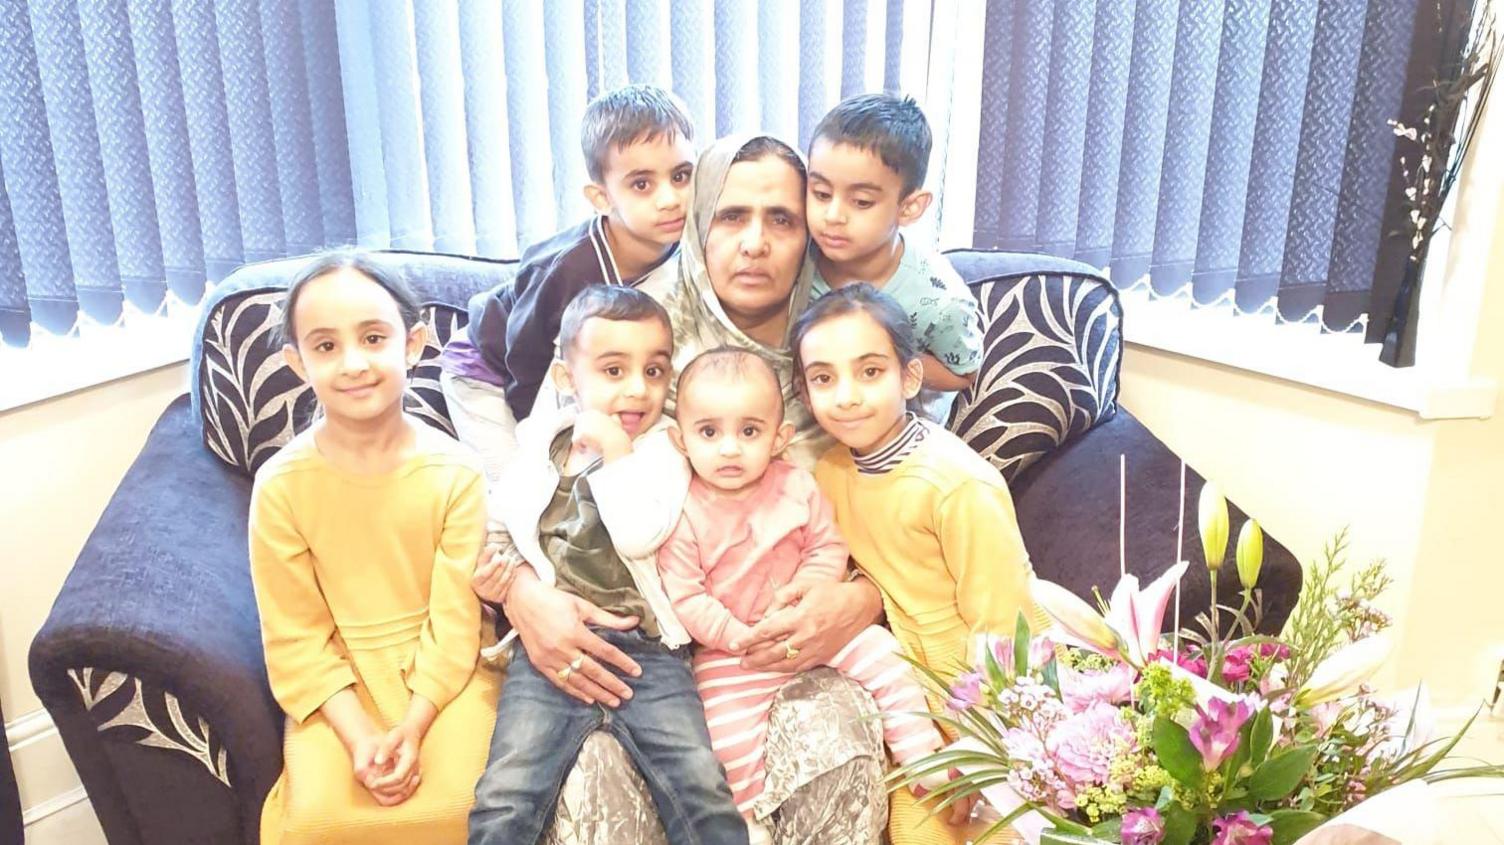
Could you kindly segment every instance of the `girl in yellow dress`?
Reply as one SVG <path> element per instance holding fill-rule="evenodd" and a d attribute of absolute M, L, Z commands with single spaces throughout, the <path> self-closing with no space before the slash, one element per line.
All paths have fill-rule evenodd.
<path fill-rule="evenodd" d="M 284 357 L 312 387 L 324 414 L 265 464 L 257 474 L 251 505 L 250 557 L 271 690 L 287 716 L 283 773 L 263 804 L 262 843 L 463 843 L 475 783 L 483 768 L 496 712 L 499 675 L 477 664 L 482 625 L 481 607 L 468 582 L 484 538 L 484 481 L 479 465 L 455 440 L 402 412 L 407 371 L 419 358 L 426 334 L 413 298 L 399 279 L 355 252 L 317 258 L 290 284 L 284 314 Z"/>
<path fill-rule="evenodd" d="M 1006 484 L 997 470 L 952 433 L 907 409 L 923 384 L 923 368 L 903 309 L 873 286 L 855 283 L 826 294 L 799 317 L 794 330 L 795 369 L 814 417 L 839 443 L 820 458 L 814 476 L 831 503 L 855 563 L 882 593 L 887 622 L 909 657 L 944 675 L 971 663 L 970 650 L 980 632 L 1012 633 L 1021 608 L 1033 614 L 1028 590 L 1032 572 Z M 962 801 L 940 816 L 929 816 L 931 805 L 903 789 L 891 794 L 889 833 L 895 845 L 974 842 L 987 826 L 964 821 L 971 804 Z"/>

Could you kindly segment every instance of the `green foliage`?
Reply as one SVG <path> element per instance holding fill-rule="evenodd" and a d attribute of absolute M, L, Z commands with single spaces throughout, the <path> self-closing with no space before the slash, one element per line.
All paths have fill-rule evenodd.
<path fill-rule="evenodd" d="M 1268 759 L 1254 770 L 1247 783 L 1248 794 L 1256 800 L 1275 800 L 1284 798 L 1291 794 L 1311 768 L 1317 753 L 1316 746 L 1308 745 L 1288 749 Z"/>
<path fill-rule="evenodd" d="M 1289 809 L 1271 811 L 1269 824 L 1274 833 L 1272 845 L 1290 845 L 1327 819 L 1323 815 L 1310 811 Z"/>
<path fill-rule="evenodd" d="M 1153 748 L 1161 766 L 1181 785 L 1193 789 L 1198 788 L 1205 779 L 1201 756 L 1192 743 L 1185 728 L 1166 716 L 1158 716 L 1153 723 Z"/>
<path fill-rule="evenodd" d="M 1144 669 L 1135 691 L 1144 712 L 1151 715 L 1163 715 L 1172 717 L 1194 706 L 1195 699 L 1194 690 L 1189 682 L 1174 677 L 1168 667 L 1161 663 L 1154 663 Z"/>

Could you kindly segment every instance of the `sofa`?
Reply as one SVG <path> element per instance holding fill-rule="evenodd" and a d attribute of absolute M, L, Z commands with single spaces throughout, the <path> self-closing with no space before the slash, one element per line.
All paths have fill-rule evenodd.
<path fill-rule="evenodd" d="M 218 285 L 205 300 L 191 358 L 190 391 L 166 408 L 94 529 L 29 653 L 32 684 L 58 727 L 110 842 L 120 845 L 168 843 L 256 843 L 262 799 L 280 774 L 283 717 L 268 688 L 247 561 L 246 522 L 253 473 L 316 412 L 313 393 L 284 365 L 272 339 L 283 289 L 302 258 L 245 265 Z M 1118 404 L 1123 314 L 1114 288 L 1088 265 L 1040 255 L 964 250 L 949 255 L 982 306 L 986 348 L 979 379 L 956 401 L 949 424 L 1008 479 L 1036 573 L 1087 597 L 1095 586 L 1110 591 L 1119 569 L 1119 455 L 1127 455 L 1128 569 L 1143 578 L 1156 576 L 1176 561 L 1180 459 Z M 411 380 L 407 408 L 432 425 L 451 432 L 435 360 L 443 344 L 466 320 L 468 299 L 512 277 L 514 262 L 396 251 L 377 254 L 408 277 L 434 331 Z M 1300 590 L 1300 566 L 1274 537 L 1265 541 L 1262 630 L 1278 631 Z M 1187 621 L 1209 605 L 1207 571 L 1193 565 L 1182 590 L 1182 614 Z M 1195 510 L 1201 476 L 1188 470 L 1184 547 L 1187 559 L 1200 559 Z M 1230 565 L 1223 583 L 1238 588 Z M 1243 515 L 1231 505 L 1234 527 Z"/>

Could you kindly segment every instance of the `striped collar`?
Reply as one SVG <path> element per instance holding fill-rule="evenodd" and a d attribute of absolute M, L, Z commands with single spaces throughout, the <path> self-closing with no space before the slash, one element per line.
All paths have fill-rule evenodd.
<path fill-rule="evenodd" d="M 907 424 L 889 443 L 865 455 L 852 454 L 853 461 L 860 473 L 869 474 L 884 474 L 894 469 L 919 446 L 928 433 L 926 425 L 914 412 L 907 412 Z"/>
<path fill-rule="evenodd" d="M 602 279 L 607 285 L 619 285 L 623 283 L 606 233 L 606 217 L 602 215 L 597 215 L 590 228 L 590 238 L 594 249 Z"/>

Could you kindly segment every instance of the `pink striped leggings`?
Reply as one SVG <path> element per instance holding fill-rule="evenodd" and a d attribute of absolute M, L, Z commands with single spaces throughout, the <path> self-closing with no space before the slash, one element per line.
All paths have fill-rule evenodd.
<path fill-rule="evenodd" d="M 764 748 L 770 707 L 781 686 L 793 676 L 787 673 L 750 671 L 740 667 L 740 657 L 716 650 L 701 649 L 694 658 L 695 680 L 703 701 L 713 750 L 725 769 L 737 807 L 745 816 L 764 789 Z M 870 625 L 826 664 L 857 682 L 874 697 L 881 712 L 885 739 L 895 760 L 902 764 L 939 749 L 945 743 L 932 720 L 914 714 L 927 712 L 926 698 L 909 665 L 899 656 L 900 644 L 886 628 Z"/>

